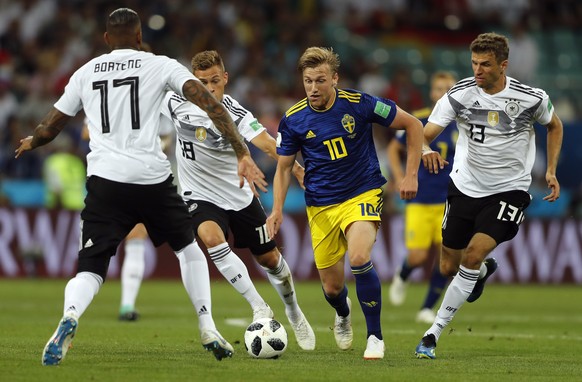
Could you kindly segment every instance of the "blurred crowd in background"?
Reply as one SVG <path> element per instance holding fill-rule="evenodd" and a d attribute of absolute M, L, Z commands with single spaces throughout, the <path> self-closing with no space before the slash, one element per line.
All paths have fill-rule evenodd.
<path fill-rule="evenodd" d="M 570 126 L 582 127 L 582 33 L 582 2 L 575 0 L 289 0 L 174 0 L 158 1 L 0 0 L 0 178 L 2 205 L 29 205 L 39 201 L 32 185 L 43 192 L 56 175 L 47 168 L 47 157 L 57 152 L 65 152 L 84 162 L 89 143 L 81 139 L 83 117 L 82 112 L 53 143 L 14 159 L 14 151 L 22 137 L 31 134 L 34 128 L 62 93 L 70 75 L 89 59 L 108 51 L 103 36 L 106 16 L 113 10 L 122 6 L 134 9 L 141 15 L 144 38 L 153 52 L 174 58 L 190 68 L 190 58 L 199 51 L 213 49 L 223 56 L 229 76 L 227 92 L 255 114 L 272 135 L 276 135 L 278 123 L 286 109 L 305 96 L 296 65 L 299 56 L 307 46 L 332 46 L 341 56 L 339 87 L 356 89 L 393 99 L 407 112 L 429 106 L 428 89 L 430 75 L 437 70 L 451 70 L 460 78 L 472 76 L 469 44 L 479 33 L 493 31 L 507 35 L 510 39 L 509 75 L 525 83 L 546 90 L 565 124 L 565 152 L 575 152 L 576 139 L 570 139 Z M 582 216 L 580 178 L 568 170 L 557 173 L 565 188 L 561 205 L 539 211 L 540 216 Z M 545 151 L 542 127 L 538 131 L 540 159 L 532 192 L 544 192 Z M 271 182 L 276 164 L 254 151 L 255 158 Z M 380 159 L 385 162 L 385 146 L 392 137 L 379 131 L 378 150 Z M 50 203 L 49 198 L 40 195 L 40 203 Z"/>

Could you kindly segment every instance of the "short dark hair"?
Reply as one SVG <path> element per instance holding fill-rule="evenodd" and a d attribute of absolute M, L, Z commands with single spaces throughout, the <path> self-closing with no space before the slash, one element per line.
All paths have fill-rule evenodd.
<path fill-rule="evenodd" d="M 209 50 L 198 53 L 192 58 L 191 63 L 193 71 L 200 70 L 205 70 L 209 69 L 214 66 L 219 66 L 224 72 L 225 70 L 223 61 L 220 55 L 217 51 L 213 50 Z"/>
<path fill-rule="evenodd" d="M 106 29 L 108 34 L 115 35 L 122 35 L 129 34 L 134 32 L 136 28 L 141 27 L 141 22 L 139 17 L 137 13 L 131 9 L 127 8 L 119 8 L 109 14 Z"/>
<path fill-rule="evenodd" d="M 478 35 L 476 39 L 471 43 L 470 48 L 471 52 L 478 53 L 486 53 L 490 52 L 493 53 L 496 59 L 497 63 L 507 60 L 509 56 L 509 43 L 507 37 L 501 35 L 494 32 L 486 33 Z"/>

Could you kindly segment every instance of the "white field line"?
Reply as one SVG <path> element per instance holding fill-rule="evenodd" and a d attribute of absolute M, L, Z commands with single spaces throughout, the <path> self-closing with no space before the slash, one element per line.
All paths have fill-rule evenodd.
<path fill-rule="evenodd" d="M 522 339 L 532 339 L 539 340 L 537 339 L 550 340 L 563 340 L 582 341 L 582 336 L 578 335 L 544 335 L 524 333 L 503 332 L 478 332 L 462 330 L 454 330 L 450 335 L 459 336 L 470 336 L 492 338 Z M 419 331 L 413 330 L 383 330 L 383 332 L 395 334 L 403 334 L 408 335 L 416 333 L 420 333 L 419 336 L 423 336 L 424 330 Z M 445 331 L 440 338 L 448 336 L 449 332 L 446 328 Z"/>
<path fill-rule="evenodd" d="M 542 334 L 544 335 L 519 332 L 493 332 L 471 331 L 464 329 L 457 329 L 460 326 L 450 325 L 441 336 L 443 337 L 448 335 L 465 336 L 470 336 L 490 338 L 524 339 L 545 340 L 559 340 L 582 341 L 582 335 L 566 334 Z M 479 317 L 475 316 L 474 319 L 480 322 L 496 322 L 501 325 L 504 322 L 510 321 L 513 322 L 528 322 L 533 320 L 558 323 L 559 322 L 565 322 L 574 324 L 582 320 L 580 317 L 572 317 L 568 318 L 561 316 L 551 317 L 547 316 L 538 318 L 527 318 L 516 316 L 506 316 L 498 317 L 494 320 L 492 315 L 490 320 L 483 316 Z M 428 325 L 422 325 L 423 329 L 418 330 L 416 329 L 392 329 L 384 328 L 382 331 L 388 334 L 406 335 L 417 334 L 421 337 Z M 250 324 L 250 320 L 242 318 L 229 318 L 224 321 L 228 325 L 238 327 L 245 327 Z M 328 333 L 332 330 L 331 326 L 313 326 L 314 332 Z M 467 324 L 463 321 L 462 326 L 466 327 Z M 419 324 L 413 323 L 411 325 L 421 326 Z M 448 328 L 454 328 L 453 332 Z M 288 321 L 283 323 L 287 325 Z M 472 317 L 465 317 L 467 319 Z"/>

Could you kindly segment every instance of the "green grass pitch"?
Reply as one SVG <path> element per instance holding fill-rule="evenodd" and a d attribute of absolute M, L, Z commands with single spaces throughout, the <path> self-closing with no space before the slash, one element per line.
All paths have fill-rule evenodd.
<path fill-rule="evenodd" d="M 426 284 L 411 284 L 404 306 L 396 308 L 388 302 L 388 285 L 383 285 L 383 332 L 387 350 L 382 361 L 364 361 L 362 357 L 365 346 L 365 322 L 359 306 L 355 303 L 353 314 L 354 340 L 352 350 L 341 351 L 336 347 L 331 329 L 334 313 L 323 298 L 318 282 L 301 282 L 296 284 L 299 301 L 317 336 L 316 350 L 309 352 L 299 350 L 284 313 L 283 305 L 272 287 L 262 280 L 256 286 L 289 332 L 289 346 L 285 354 L 277 360 L 256 360 L 247 355 L 243 344 L 244 323 L 250 321 L 250 307 L 236 291 L 223 281 L 212 280 L 213 314 L 219 330 L 236 349 L 233 358 L 219 362 L 201 347 L 195 312 L 179 280 L 145 280 L 138 299 L 139 321 L 131 323 L 116 320 L 121 289 L 118 280 L 108 280 L 81 319 L 73 346 L 59 367 L 41 366 L 41 352 L 62 314 L 63 292 L 67 280 L 18 280 L 0 279 L 0 381 L 352 381 L 550 381 L 567 381 L 582 380 L 582 288 L 578 286 L 489 284 L 479 302 L 464 305 L 439 341 L 436 360 L 419 360 L 414 357 L 414 349 L 428 325 L 415 323 L 414 319 L 426 289 Z M 354 284 L 349 284 L 350 296 L 356 301 Z"/>

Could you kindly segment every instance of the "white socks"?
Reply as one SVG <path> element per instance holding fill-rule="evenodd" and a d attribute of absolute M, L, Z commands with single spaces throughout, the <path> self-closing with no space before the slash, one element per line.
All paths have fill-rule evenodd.
<path fill-rule="evenodd" d="M 71 316 L 77 319 L 83 314 L 100 288 L 103 283 L 103 279 L 97 274 L 89 272 L 80 272 L 68 282 L 65 288 L 64 307 L 64 316 Z"/>
<path fill-rule="evenodd" d="M 481 271 L 469 269 L 461 265 L 458 272 L 454 277 L 446 290 L 440 307 L 437 313 L 437 317 L 432 325 L 424 334 L 434 334 L 437 342 L 443 330 L 446 327 L 463 304 L 474 288 Z"/>
<path fill-rule="evenodd" d="M 252 309 L 259 307 L 263 307 L 266 303 L 256 289 L 249 275 L 247 267 L 239 257 L 233 252 L 227 243 L 223 243 L 208 249 L 209 256 L 225 279 L 248 301 Z"/>
<path fill-rule="evenodd" d="M 135 303 L 143 278 L 145 267 L 145 239 L 132 239 L 125 242 L 125 256 L 121 271 L 121 310 L 132 311 L 135 309 Z"/>
<path fill-rule="evenodd" d="M 292 275 L 289 267 L 282 255 L 279 255 L 279 262 L 276 268 L 271 270 L 271 269 L 264 267 L 263 268 L 267 273 L 268 278 L 271 284 L 276 290 L 285 305 L 286 314 L 289 319 L 293 321 L 301 317 L 300 315 L 301 311 L 298 305 Z"/>
<path fill-rule="evenodd" d="M 206 329 L 213 330 L 217 330 L 211 314 L 211 303 L 210 280 L 207 261 L 204 254 L 195 240 L 183 249 L 175 253 L 179 260 L 182 279 L 185 288 L 198 314 L 200 330 Z"/>
<path fill-rule="evenodd" d="M 244 263 L 231 249 L 227 243 L 223 243 L 219 245 L 208 249 L 210 257 L 220 272 L 243 297 L 248 301 L 252 308 L 264 306 L 265 302 L 256 289 L 249 275 L 247 267 Z M 292 276 L 288 265 L 282 256 L 280 256 L 278 265 L 272 270 L 265 267 L 261 267 L 267 272 L 268 279 L 279 295 L 285 306 L 287 316 L 295 319 L 300 318 L 300 311 L 297 301 Z"/>

